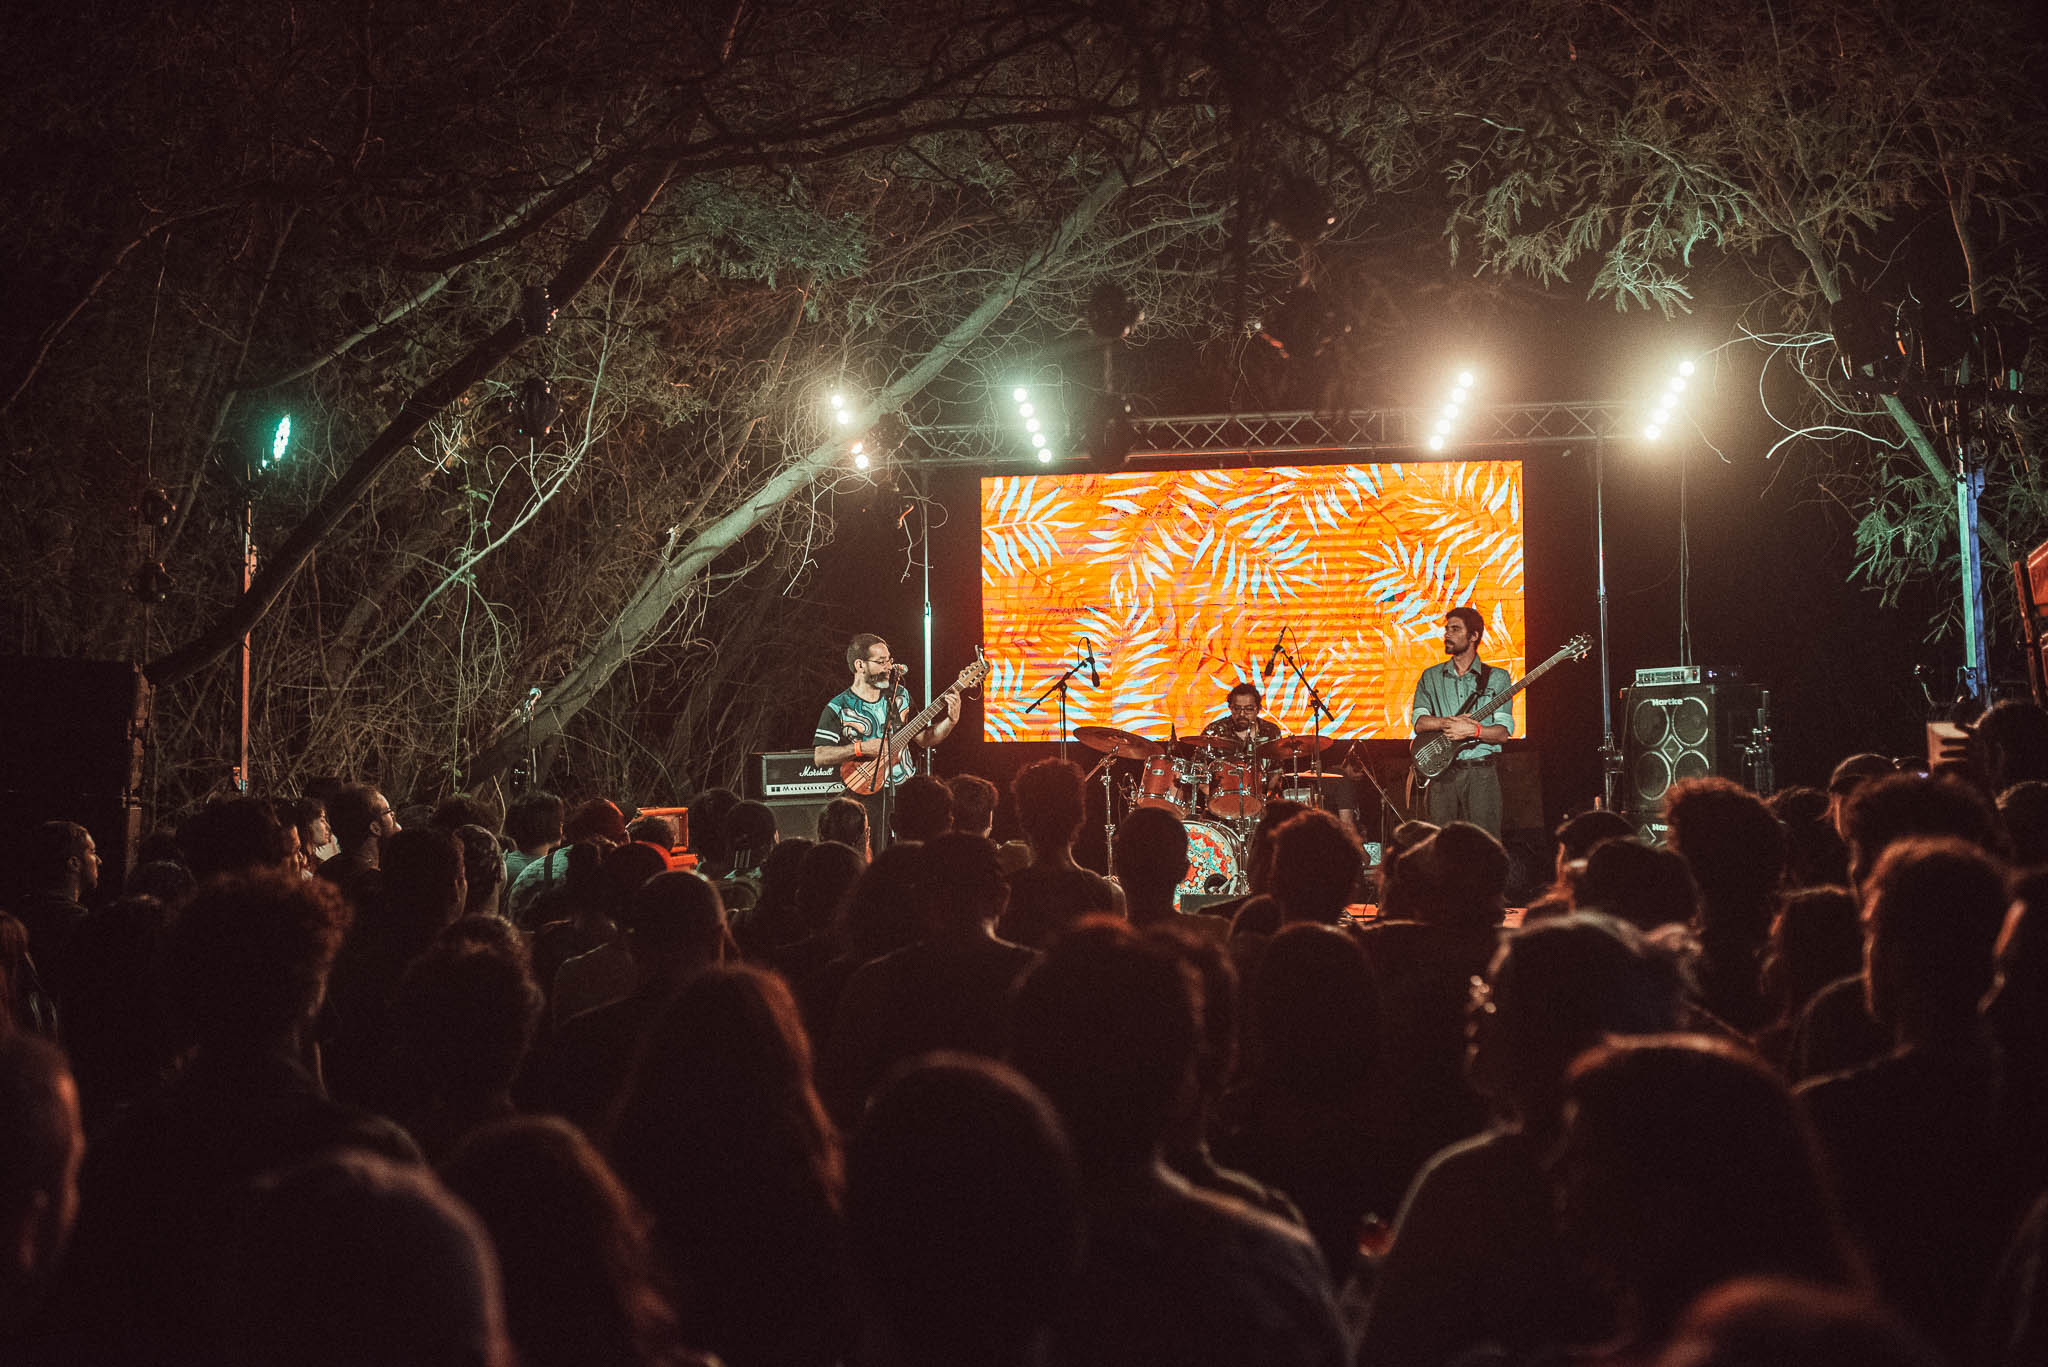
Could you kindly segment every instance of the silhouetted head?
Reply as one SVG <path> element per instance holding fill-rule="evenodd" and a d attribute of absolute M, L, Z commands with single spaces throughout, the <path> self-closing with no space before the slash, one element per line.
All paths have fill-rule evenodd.
<path fill-rule="evenodd" d="M 979 776 L 962 774 L 946 780 L 953 802 L 953 828 L 961 832 L 986 836 L 990 834 L 1000 792 L 993 783 Z"/>
<path fill-rule="evenodd" d="M 281 820 L 271 802 L 251 797 L 236 797 L 210 802 L 184 824 L 178 836 L 187 867 L 200 882 L 217 874 L 242 873 L 284 868 L 299 845 L 296 828 Z"/>
<path fill-rule="evenodd" d="M 846 1212 L 857 1290 L 888 1342 L 890 1360 L 908 1364 L 1024 1363 L 1065 1302 L 1079 1268 L 1083 1234 L 1078 1177 L 1073 1156 L 1054 1110 L 1027 1080 L 1001 1063 L 962 1055 L 928 1055 L 897 1073 L 878 1089 L 848 1147 Z"/>
<path fill-rule="evenodd" d="M 1958 1036 L 1974 1026 L 1978 1004 L 1992 986 L 1995 948 L 2009 905 L 2002 865 L 1968 842 L 1951 838 L 1909 838 L 1889 845 L 1863 887 L 1865 997 L 1873 1018 L 1911 1040 Z"/>
<path fill-rule="evenodd" d="M 423 1168 L 407 1167 L 364 1153 L 335 1153 L 259 1180 L 241 1197 L 221 1259 L 220 1335 L 227 1361 L 236 1364 L 296 1363 L 314 1367 L 358 1367 L 373 1362 L 400 1367 L 511 1367 L 514 1357 L 504 1318 L 497 1262 L 489 1237 L 477 1219 Z"/>
<path fill-rule="evenodd" d="M 1072 845 L 1085 817 L 1084 777 L 1079 767 L 1068 761 L 1051 758 L 1028 764 L 1015 775 L 1011 785 L 1018 821 L 1027 839 L 1036 847 L 1050 849 Z"/>
<path fill-rule="evenodd" d="M 1299 922 L 1283 927 L 1266 948 L 1252 982 L 1250 1005 L 1250 1073 L 1261 1086 L 1318 1106 L 1344 1107 L 1362 1099 L 1377 1057 L 1380 1028 L 1377 993 L 1368 963 L 1356 935 L 1319 923 Z"/>
<path fill-rule="evenodd" d="M 820 812 L 817 820 L 818 840 L 841 843 L 864 855 L 869 853 L 869 824 L 866 808 L 859 800 L 848 797 L 838 797 L 829 802 Z"/>
<path fill-rule="evenodd" d="M 715 885 L 693 871 L 679 870 L 659 874 L 636 889 L 622 919 L 636 965 L 646 974 L 675 981 L 688 971 L 718 962 L 730 944 L 726 917 Z"/>
<path fill-rule="evenodd" d="M 1575 907 L 1603 911 L 1646 931 L 1668 924 L 1691 925 L 1698 910 L 1698 893 L 1687 863 L 1675 851 L 1651 847 L 1632 839 L 1611 839 L 1592 848 L 1574 894 Z"/>
<path fill-rule="evenodd" d="M 995 843 L 982 836 L 947 832 L 928 842 L 924 848 L 929 891 L 927 905 L 931 930 L 939 933 L 994 925 L 1007 903 L 1009 889 L 999 864 Z"/>
<path fill-rule="evenodd" d="M 891 821 L 895 833 L 900 839 L 930 841 L 952 829 L 952 793 L 944 782 L 925 774 L 915 774 L 897 786 L 891 809 Z"/>
<path fill-rule="evenodd" d="M 1467 1073 L 1475 1088 L 1542 1133 L 1555 1126 L 1566 1069 L 1574 1058 L 1610 1035 L 1652 1034 L 1674 1028 L 1681 994 L 1678 973 L 1669 960 L 1648 953 L 1636 928 L 1605 913 L 1576 912 L 1531 924 L 1509 935 L 1497 950 L 1484 980 L 1474 983 L 1468 1014 Z"/>
<path fill-rule="evenodd" d="M 563 839 L 566 808 L 563 799 L 554 793 L 536 789 L 523 794 L 512 802 L 506 817 L 506 834 L 520 850 L 531 852 L 558 843 Z"/>
<path fill-rule="evenodd" d="M 574 1367 L 587 1363 L 669 1362 L 678 1345 L 677 1319 L 659 1287 L 646 1216 L 590 1141 L 572 1125 L 555 1117 L 519 1116 L 496 1122 L 470 1135 L 441 1167 L 442 1180 L 474 1211 L 487 1229 L 501 1265 L 508 1325 L 522 1367 Z"/>
<path fill-rule="evenodd" d="M 1676 1328 L 1656 1367 L 1866 1367 L 1942 1367 L 1944 1359 L 1895 1315 L 1869 1296 L 1786 1277 L 1747 1277 L 1724 1283 L 1695 1299 Z"/>
<path fill-rule="evenodd" d="M 272 872 L 221 877 L 208 882 L 174 915 L 166 944 L 166 977 L 171 999 L 204 1046 L 270 1048 L 296 1040 L 296 1032 L 309 1024 L 324 995 L 328 975 L 352 916 L 338 889 L 324 880 Z"/>
<path fill-rule="evenodd" d="M 1565 1130 L 1552 1163 L 1565 1239 L 1633 1312 L 1633 1337 L 1654 1344 L 1665 1337 L 1690 1300 L 1733 1276 L 1783 1275 L 1836 1286 L 1856 1285 L 1857 1273 L 1829 1195 L 1816 1139 L 1784 1082 L 1741 1046 L 1702 1036 L 1664 1035 L 1618 1041 L 1593 1049 L 1570 1067 L 1565 1094 Z"/>
<path fill-rule="evenodd" d="M 1168 1125 L 1194 1097 L 1200 1011 L 1196 975 L 1175 956 L 1141 942 L 1124 921 L 1090 916 L 1058 939 L 1015 991 L 1012 1062 L 1048 1096 L 1063 1119 L 1084 1171 L 1096 1176 L 1137 1171 L 1154 1158 Z"/>
<path fill-rule="evenodd" d="M 1189 868 L 1187 828 L 1181 818 L 1162 808 L 1142 807 L 1131 811 L 1116 829 L 1114 847 L 1116 873 L 1132 902 L 1142 905 L 1163 905 L 1171 902 Z"/>
<path fill-rule="evenodd" d="M 1311 809 L 1297 814 L 1275 831 L 1271 890 L 1282 905 L 1286 921 L 1335 924 L 1352 898 L 1363 863 L 1363 853 L 1358 843 L 1331 813 Z"/>
<path fill-rule="evenodd" d="M 462 940 L 437 942 L 408 966 L 392 998 L 392 1017 L 397 1046 L 434 1098 L 486 1095 L 508 1089 L 532 1044 L 544 1002 L 519 942 L 493 946 L 467 935 Z"/>
<path fill-rule="evenodd" d="M 1775 897 L 1783 876 L 1785 838 L 1779 823 L 1756 794 L 1725 778 L 1709 777 L 1683 781 L 1671 787 L 1665 802 L 1669 845 L 1685 858 L 1701 893 L 1701 936 L 1760 946 L 1767 935 Z"/>
<path fill-rule="evenodd" d="M 1765 987 L 1788 1019 L 1827 984 L 1861 971 L 1863 938 L 1859 906 L 1853 894 L 1841 887 L 1816 887 L 1788 893 L 1773 921 L 1769 947 L 1762 965 Z"/>
<path fill-rule="evenodd" d="M 1850 800 L 1844 817 L 1844 834 L 1850 849 L 1851 888 L 1860 889 L 1889 844 L 1911 836 L 1954 836 L 1992 853 L 2002 853 L 2003 843 L 1994 806 L 1973 787 L 1955 780 L 1914 774 L 1897 774 L 1869 781 L 1858 788 Z"/>

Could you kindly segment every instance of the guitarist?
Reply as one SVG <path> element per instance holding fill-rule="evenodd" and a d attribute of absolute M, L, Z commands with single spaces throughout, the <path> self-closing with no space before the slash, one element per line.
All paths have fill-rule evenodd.
<path fill-rule="evenodd" d="M 1413 702 L 1414 731 L 1420 737 L 1437 731 L 1466 744 L 1450 768 L 1425 788 L 1426 819 L 1440 826 L 1456 820 L 1472 822 L 1500 839 L 1502 828 L 1502 796 L 1496 764 L 1501 744 L 1512 734 L 1513 708 L 1511 699 L 1481 719 L 1463 715 L 1480 694 L 1509 682 L 1505 675 L 1478 659 L 1485 620 L 1474 607 L 1462 606 L 1451 609 L 1444 618 L 1444 647 L 1448 660 L 1422 671 Z"/>
<path fill-rule="evenodd" d="M 814 765 L 829 767 L 876 756 L 888 738 L 891 724 L 903 721 L 911 714 L 907 691 L 894 684 L 895 668 L 888 643 L 875 634 L 863 633 L 852 638 L 845 655 L 853 678 L 848 688 L 835 695 L 823 708 L 814 735 Z M 886 811 L 880 804 L 892 787 L 915 772 L 907 754 L 892 756 L 888 781 L 880 794 L 867 800 L 878 850 L 887 838 Z M 960 714 L 960 698 L 956 691 L 944 695 L 946 715 L 915 738 L 915 743 L 928 747 L 941 743 L 952 731 Z"/>

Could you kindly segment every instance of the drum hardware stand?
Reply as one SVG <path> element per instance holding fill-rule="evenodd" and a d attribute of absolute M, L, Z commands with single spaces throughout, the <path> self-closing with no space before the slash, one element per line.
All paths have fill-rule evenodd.
<path fill-rule="evenodd" d="M 1084 784 L 1093 779 L 1099 774 L 1104 791 L 1105 839 L 1105 854 L 1106 876 L 1113 877 L 1115 873 L 1114 838 L 1117 825 L 1115 818 L 1114 805 L 1113 776 L 1110 763 L 1116 756 L 1105 754 L 1083 779 Z"/>
<path fill-rule="evenodd" d="M 1390 836 L 1389 817 L 1393 818 L 1393 823 L 1396 827 L 1406 820 L 1401 811 L 1392 803 L 1390 798 L 1371 770 L 1370 764 L 1361 758 L 1358 766 L 1360 775 L 1373 787 L 1380 803 L 1378 814 L 1381 822 L 1381 849 L 1385 850 Z M 1352 752 L 1347 753 L 1347 759 L 1356 752 L 1359 742 L 1354 742 Z M 1347 767 L 1345 771 L 1348 777 L 1351 770 Z"/>
<path fill-rule="evenodd" d="M 1060 722 L 1059 731 L 1059 758 L 1065 761 L 1068 756 L 1069 735 L 1068 706 L 1069 680 L 1081 670 L 1092 666 L 1092 657 L 1082 657 L 1071 664 L 1036 698 L 1025 709 L 1026 715 L 1036 711 L 1048 698 L 1057 692 L 1059 699 Z"/>

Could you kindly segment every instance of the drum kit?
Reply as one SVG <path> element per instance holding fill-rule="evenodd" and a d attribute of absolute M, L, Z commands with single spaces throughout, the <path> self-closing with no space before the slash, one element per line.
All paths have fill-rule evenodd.
<path fill-rule="evenodd" d="M 1248 891 L 1248 846 L 1254 828 L 1269 799 L 1288 798 L 1313 806 L 1323 805 L 1332 782 L 1343 775 L 1306 769 L 1338 743 L 1321 735 L 1284 736 L 1262 742 L 1202 734 L 1157 741 L 1104 725 L 1076 727 L 1073 738 L 1106 757 L 1099 767 L 1106 795 L 1112 846 L 1120 797 L 1123 812 L 1149 807 L 1167 810 L 1184 821 L 1189 839 L 1190 872 L 1180 888 L 1182 895 L 1237 895 Z M 1136 775 L 1116 784 L 1108 765 L 1115 758 L 1137 763 Z"/>

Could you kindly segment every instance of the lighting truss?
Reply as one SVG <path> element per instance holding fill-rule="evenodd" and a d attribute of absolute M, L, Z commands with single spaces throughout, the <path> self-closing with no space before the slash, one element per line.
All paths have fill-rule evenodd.
<path fill-rule="evenodd" d="M 1435 408 L 1405 407 L 1332 413 L 1300 412 L 1181 415 L 1129 418 L 1136 440 L 1127 465 L 1132 469 L 1243 459 L 1282 464 L 1289 458 L 1311 461 L 1361 457 L 1428 458 L 1427 440 L 1438 415 Z M 1463 418 L 1458 440 L 1461 457 L 1470 458 L 1481 448 L 1553 447 L 1622 436 L 1632 407 L 1620 399 L 1474 406 Z M 1018 452 L 1010 435 L 992 425 L 964 424 L 916 428 L 929 452 L 910 459 L 916 465 L 1044 468 L 1031 455 Z M 1057 474 L 1069 461 L 1051 467 Z"/>

